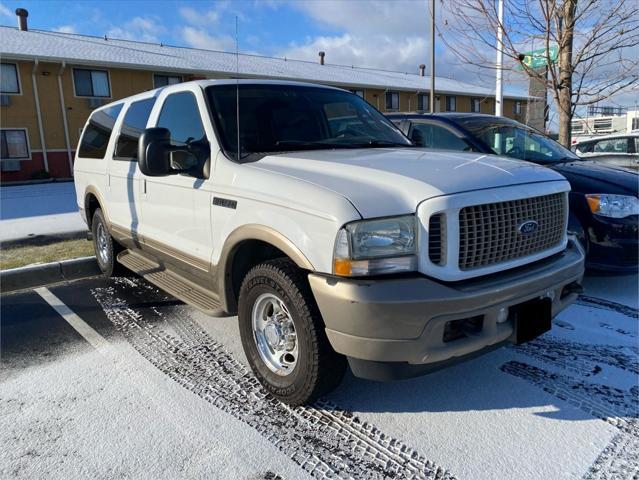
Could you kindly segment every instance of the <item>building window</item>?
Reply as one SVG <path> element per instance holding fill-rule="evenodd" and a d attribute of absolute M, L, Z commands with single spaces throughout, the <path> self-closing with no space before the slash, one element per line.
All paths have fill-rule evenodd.
<path fill-rule="evenodd" d="M 471 112 L 474 113 L 480 113 L 481 109 L 481 99 L 477 97 L 472 97 L 471 100 Z"/>
<path fill-rule="evenodd" d="M 121 103 L 116 105 L 93 112 L 82 135 L 78 155 L 79 157 L 86 158 L 104 159 L 111 134 L 118 116 L 122 108 L 123 104 Z"/>
<path fill-rule="evenodd" d="M 122 123 L 115 151 L 114 158 L 126 160 L 133 160 L 137 159 L 138 147 L 138 141 L 142 132 L 146 127 L 151 111 L 155 103 L 155 97 L 132 103 L 131 104 L 125 114 Z"/>
<path fill-rule="evenodd" d="M 521 101 L 518 100 L 514 102 L 513 111 L 514 114 L 517 115 L 521 115 L 522 106 Z"/>
<path fill-rule="evenodd" d="M 456 110 L 456 97 L 454 96 L 446 96 L 446 111 L 451 112 L 457 111 Z"/>
<path fill-rule="evenodd" d="M 632 118 L 631 130 L 638 130 L 639 128 L 639 117 L 634 117 L 636 118 Z"/>
<path fill-rule="evenodd" d="M 2 63 L 0 73 L 0 94 L 20 94 L 20 87 L 18 78 L 17 65 L 10 63 Z"/>
<path fill-rule="evenodd" d="M 109 79 L 107 71 L 101 70 L 75 69 L 73 70 L 75 91 L 76 96 L 93 97 L 110 97 L 110 90 Z"/>
<path fill-rule="evenodd" d="M 0 158 L 4 160 L 25 159 L 31 158 L 30 157 L 26 131 L 25 129 L 2 129 L 0 132 L 0 139 L 1 149 Z"/>
<path fill-rule="evenodd" d="M 385 96 L 386 100 L 386 110 L 399 110 L 399 92 L 393 91 L 388 91 Z"/>
<path fill-rule="evenodd" d="M 363 90 L 351 89 L 350 92 L 360 97 L 360 98 L 364 98 L 364 92 Z"/>
<path fill-rule="evenodd" d="M 158 88 L 166 86 L 171 85 L 177 84 L 182 82 L 182 76 L 174 75 L 170 75 L 154 74 L 154 88 Z"/>
<path fill-rule="evenodd" d="M 424 111 L 429 110 L 429 94 L 425 94 L 421 93 L 417 95 L 417 110 L 420 111 Z"/>

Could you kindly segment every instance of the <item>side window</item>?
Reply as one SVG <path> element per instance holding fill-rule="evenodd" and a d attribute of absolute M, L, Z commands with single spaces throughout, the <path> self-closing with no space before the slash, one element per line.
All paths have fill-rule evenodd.
<path fill-rule="evenodd" d="M 110 88 L 109 79 L 107 71 L 101 70 L 94 70 L 74 68 L 73 73 L 75 92 L 76 96 L 97 97 L 110 97 Z"/>
<path fill-rule="evenodd" d="M 0 132 L 0 144 L 1 148 L 0 159 L 14 160 L 15 159 L 25 159 L 30 158 L 30 156 L 27 139 L 26 130 L 24 129 L 2 129 Z"/>
<path fill-rule="evenodd" d="M 142 132 L 146 127 L 149 116 L 155 102 L 155 98 L 149 98 L 131 104 L 125 113 L 114 153 L 114 158 L 125 160 L 137 160 L 138 140 Z"/>
<path fill-rule="evenodd" d="M 12 63 L 2 63 L 0 66 L 0 94 L 20 94 L 20 87 L 19 83 L 17 65 Z"/>
<path fill-rule="evenodd" d="M 399 92 L 393 91 L 387 91 L 385 97 L 385 102 L 386 110 L 399 110 L 400 106 Z"/>
<path fill-rule="evenodd" d="M 594 152 L 605 153 L 628 153 L 628 138 L 622 138 L 620 139 L 615 139 L 603 140 L 596 143 L 594 147 Z"/>
<path fill-rule="evenodd" d="M 461 151 L 471 151 L 472 147 L 465 141 L 447 129 L 443 127 L 431 124 L 419 124 L 413 124 L 410 133 L 410 138 L 418 145 L 427 148 Z"/>
<path fill-rule="evenodd" d="M 81 140 L 78 155 L 80 157 L 89 158 L 104 159 L 111 134 L 116 120 L 122 108 L 122 103 L 111 107 L 95 111 L 91 116 L 87 125 L 84 130 Z"/>
<path fill-rule="evenodd" d="M 155 74 L 153 79 L 154 83 L 154 88 L 157 88 L 175 84 L 182 83 L 182 77 L 177 75 L 169 75 Z"/>
<path fill-rule="evenodd" d="M 190 92 L 180 92 L 168 96 L 164 103 L 157 123 L 157 127 L 163 127 L 168 129 L 171 133 L 171 143 L 178 146 L 187 144 L 197 141 L 205 140 L 205 133 L 200 114 L 194 94 Z"/>

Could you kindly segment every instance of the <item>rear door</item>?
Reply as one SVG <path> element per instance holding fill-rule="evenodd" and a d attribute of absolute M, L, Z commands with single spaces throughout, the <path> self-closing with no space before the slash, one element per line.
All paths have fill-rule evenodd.
<path fill-rule="evenodd" d="M 128 103 L 117 127 L 117 133 L 112 155 L 109 159 L 108 172 L 110 217 L 112 224 L 112 235 L 128 244 L 127 240 L 133 240 L 134 245 L 138 243 L 138 233 L 141 211 L 140 182 L 140 172 L 137 162 L 137 142 L 142 130 L 146 128 L 150 113 L 156 99 L 152 97 Z"/>

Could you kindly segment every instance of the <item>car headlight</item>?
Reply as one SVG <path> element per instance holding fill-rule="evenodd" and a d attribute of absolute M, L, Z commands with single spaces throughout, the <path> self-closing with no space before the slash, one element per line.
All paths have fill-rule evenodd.
<path fill-rule="evenodd" d="M 405 215 L 396 217 L 359 221 L 348 224 L 338 232 L 335 244 L 333 264 L 333 273 L 342 276 L 361 276 L 404 272 L 417 270 L 417 256 L 416 219 L 414 215 Z"/>
<path fill-rule="evenodd" d="M 635 196 L 631 196 L 611 194 L 586 194 L 586 199 L 590 209 L 593 214 L 614 218 L 623 218 L 632 215 L 639 215 L 639 198 Z"/>

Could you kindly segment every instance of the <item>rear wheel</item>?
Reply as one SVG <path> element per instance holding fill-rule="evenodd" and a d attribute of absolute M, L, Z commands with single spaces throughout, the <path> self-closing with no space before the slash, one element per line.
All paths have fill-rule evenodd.
<path fill-rule="evenodd" d="M 94 249 L 98 265 L 103 273 L 109 277 L 116 275 L 122 271 L 122 267 L 116 261 L 117 254 L 123 249 L 111 236 L 108 230 L 107 225 L 100 207 L 93 213 L 92 226 L 92 232 Z"/>
<path fill-rule="evenodd" d="M 346 368 L 346 359 L 332 350 L 325 333 L 323 321 L 313 297 L 305 274 L 286 258 L 262 263 L 248 272 L 241 286 L 238 312 L 240 331 L 243 347 L 251 368 L 265 389 L 282 401 L 291 405 L 306 404 L 331 391 L 341 382 Z"/>

